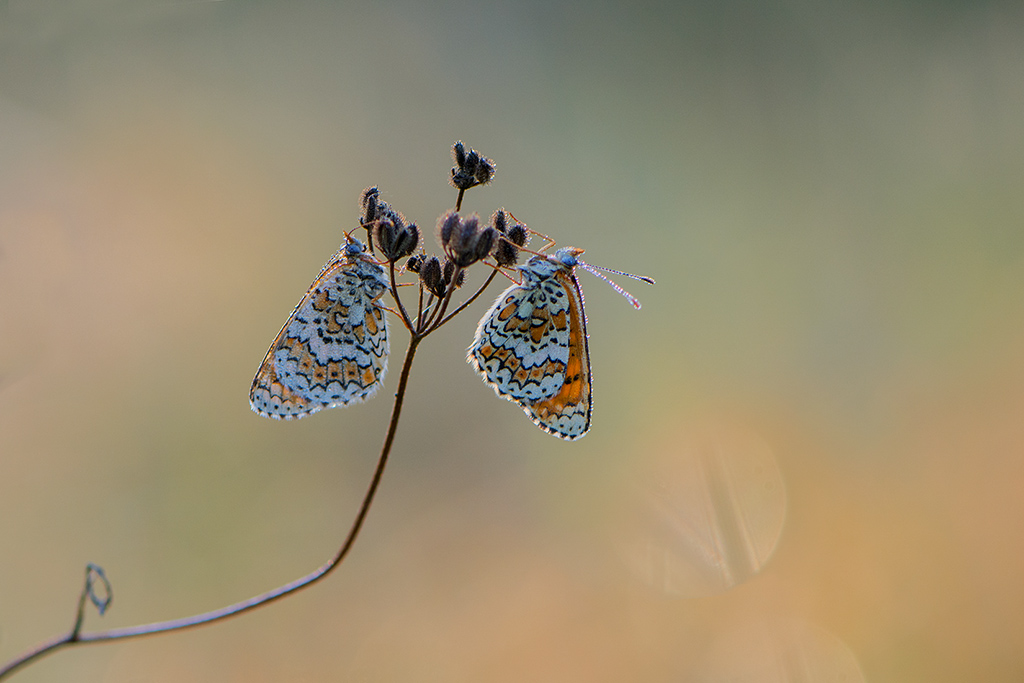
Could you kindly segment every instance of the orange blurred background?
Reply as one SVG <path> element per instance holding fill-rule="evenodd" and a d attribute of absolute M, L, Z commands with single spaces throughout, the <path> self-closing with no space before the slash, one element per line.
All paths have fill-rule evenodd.
<path fill-rule="evenodd" d="M 391 373 L 376 400 L 288 424 L 257 418 L 246 404 L 250 380 L 288 312 L 358 218 L 358 193 L 371 184 L 427 233 L 456 199 L 448 180 L 450 146 L 458 138 L 497 161 L 495 182 L 469 192 L 463 208 L 486 216 L 503 206 L 536 230 L 586 250 L 587 262 L 655 277 L 655 288 L 616 278 L 644 303 L 639 313 L 590 274 L 579 273 L 587 297 L 595 391 L 595 427 L 580 443 L 559 443 L 483 385 L 465 362 L 465 349 L 496 288 L 420 347 L 394 452 L 381 491 L 351 558 L 325 582 L 251 615 L 189 632 L 63 651 L 16 674 L 20 681 L 827 681 L 1017 681 L 1024 678 L 1024 108 L 1024 11 L 1017 3 L 895 2 L 492 3 L 6 1 L 0 16 L 0 663 L 70 627 L 85 563 L 100 563 L 115 586 L 111 612 L 87 618 L 86 631 L 180 617 L 244 599 L 308 573 L 336 551 L 367 485 L 386 425 L 407 333 L 393 323 Z"/>

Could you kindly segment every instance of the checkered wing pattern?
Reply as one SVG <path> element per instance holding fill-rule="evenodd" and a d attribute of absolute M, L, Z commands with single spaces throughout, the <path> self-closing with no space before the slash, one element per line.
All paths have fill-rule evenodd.
<path fill-rule="evenodd" d="M 481 321 L 467 359 L 498 395 L 519 404 L 530 418 L 544 431 L 568 440 L 579 438 L 589 430 L 591 418 L 591 376 L 583 298 L 571 266 L 554 257 L 536 256 L 519 268 L 524 282 L 506 289 Z"/>
<path fill-rule="evenodd" d="M 251 409 L 263 416 L 278 419 L 300 418 L 323 409 L 343 406 L 370 398 L 379 389 L 387 370 L 388 340 L 387 322 L 378 300 L 389 287 L 383 268 L 367 256 L 361 243 L 353 238 L 326 265 L 292 313 L 270 348 L 253 382 L 250 397 Z"/>

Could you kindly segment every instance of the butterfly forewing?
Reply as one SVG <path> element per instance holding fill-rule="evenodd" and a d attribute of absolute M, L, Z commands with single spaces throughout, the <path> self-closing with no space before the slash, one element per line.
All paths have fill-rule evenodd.
<path fill-rule="evenodd" d="M 386 373 L 388 349 L 387 322 L 378 301 L 389 285 L 382 267 L 366 256 L 361 243 L 353 239 L 330 260 L 294 310 L 269 350 L 254 380 L 250 394 L 251 408 L 262 416 L 281 419 L 299 418 L 326 408 L 339 407 L 367 399 L 377 391 Z"/>

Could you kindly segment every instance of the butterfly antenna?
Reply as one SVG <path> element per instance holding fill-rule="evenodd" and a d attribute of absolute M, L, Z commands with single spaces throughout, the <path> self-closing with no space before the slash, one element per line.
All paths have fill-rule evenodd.
<path fill-rule="evenodd" d="M 649 284 L 654 284 L 654 279 L 605 268 L 596 267 L 586 263 L 578 261 L 577 264 L 596 276 L 608 283 L 613 289 L 626 298 L 635 309 L 639 310 L 641 307 L 639 300 L 602 273 L 601 270 L 625 276 L 645 282 Z"/>
<path fill-rule="evenodd" d="M 594 269 L 619 275 L 643 282 L 650 285 L 654 285 L 655 281 L 651 278 L 644 276 L 637 275 L 626 272 L 589 264 L 584 264 L 592 273 Z"/>

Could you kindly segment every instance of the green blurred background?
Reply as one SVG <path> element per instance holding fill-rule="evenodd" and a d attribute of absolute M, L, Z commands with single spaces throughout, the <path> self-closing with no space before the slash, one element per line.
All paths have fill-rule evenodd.
<path fill-rule="evenodd" d="M 246 394 L 259 362 L 287 314 L 357 217 L 359 191 L 371 184 L 427 233 L 456 197 L 447 180 L 450 145 L 458 138 L 497 161 L 495 182 L 469 192 L 464 208 L 487 216 L 500 206 L 560 243 L 584 247 L 588 262 L 655 277 L 656 287 L 621 280 L 644 304 L 639 312 L 585 272 L 596 402 L 593 432 L 572 445 L 544 434 L 477 379 L 463 357 L 493 291 L 420 348 L 390 469 L 353 556 L 326 582 L 254 614 L 200 630 L 62 652 L 18 674 L 17 681 L 544 681 L 823 680 L 914 681 L 1019 681 L 1024 675 L 1024 11 L 1018 2 L 519 2 L 371 3 L 130 0 L 6 0 L 0 4 L 0 661 L 69 628 L 85 562 L 101 563 L 114 583 L 113 608 L 87 630 L 180 617 L 243 599 L 305 574 L 335 552 L 368 482 L 386 424 L 406 333 L 393 325 L 391 376 L 375 401 L 285 424 L 251 414 Z M 736 474 L 696 515 L 731 520 L 752 554 L 744 572 L 693 598 L 637 568 L 625 548 L 694 543 L 681 517 L 703 489 L 679 465 L 696 450 L 712 460 L 755 451 L 754 489 L 772 494 L 782 533 L 758 546 L 747 532 L 759 524 Z M 728 553 L 712 541 L 703 554 L 712 574 L 728 565 Z M 666 527 L 652 532 L 651 499 Z"/>

